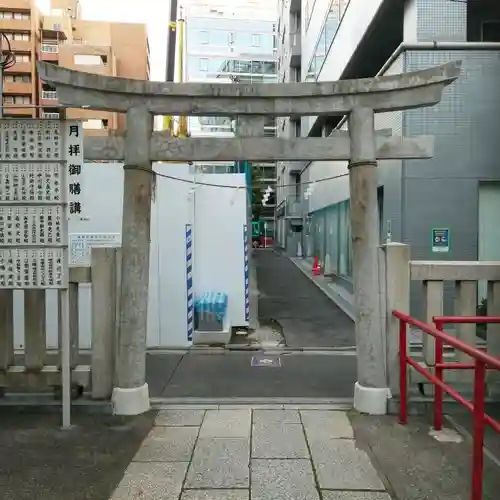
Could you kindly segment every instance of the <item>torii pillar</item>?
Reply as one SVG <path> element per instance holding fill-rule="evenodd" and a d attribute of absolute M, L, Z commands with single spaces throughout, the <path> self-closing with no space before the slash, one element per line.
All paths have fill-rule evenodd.
<path fill-rule="evenodd" d="M 354 265 L 354 290 L 357 309 L 356 332 L 358 379 L 355 388 L 354 406 L 359 411 L 372 414 L 385 413 L 389 396 L 384 335 L 386 326 L 382 325 L 377 251 L 379 244 L 377 193 L 377 159 L 412 159 L 433 157 L 430 137 L 407 138 L 385 137 L 374 132 L 374 114 L 436 105 L 441 99 L 444 88 L 455 80 L 460 72 L 460 62 L 455 62 L 416 72 L 350 81 L 282 84 L 155 83 L 83 73 L 44 63 L 37 64 L 41 79 L 55 86 L 61 105 L 127 113 L 127 137 L 88 138 L 84 144 L 86 158 L 94 160 L 125 160 L 122 283 L 120 297 L 120 330 L 118 344 L 118 372 L 113 397 L 116 414 L 139 414 L 149 409 L 149 397 L 145 374 L 150 238 L 150 209 L 153 175 L 151 161 L 307 161 L 348 160 L 349 164 L 351 215 Z M 238 138 L 173 138 L 164 133 L 152 133 L 153 114 L 193 116 L 222 116 L 245 117 L 241 122 L 252 126 Z M 327 138 L 306 138 L 290 139 L 255 137 L 263 116 L 286 116 L 349 115 L 349 134 L 339 130 Z"/>

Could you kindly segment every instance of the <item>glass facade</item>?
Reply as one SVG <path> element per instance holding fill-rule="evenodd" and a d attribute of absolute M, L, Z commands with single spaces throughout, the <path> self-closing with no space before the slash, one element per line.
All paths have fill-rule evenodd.
<path fill-rule="evenodd" d="M 273 83 L 277 82 L 276 49 L 276 24 L 269 21 L 250 21 L 238 19 L 200 18 L 188 18 L 186 26 L 186 81 L 215 81 L 247 83 Z M 194 117 L 189 119 L 190 130 L 193 135 L 210 135 L 215 134 L 232 135 L 234 131 L 234 121 L 228 117 Z M 269 119 L 264 130 L 266 136 L 276 136 L 275 119 Z"/>
<path fill-rule="evenodd" d="M 330 5 L 311 59 L 309 65 L 305 81 L 316 81 L 324 63 L 341 22 L 343 16 L 349 4 L 350 0 L 331 0 Z"/>
<path fill-rule="evenodd" d="M 232 59 L 223 56 L 193 55 L 189 55 L 187 63 L 187 72 L 188 80 L 208 78 L 221 78 L 230 75 L 237 75 L 242 82 L 244 77 L 246 83 L 272 83 L 276 82 L 276 65 L 275 61 L 248 60 L 236 58 Z"/>
<path fill-rule="evenodd" d="M 311 214 L 308 221 L 305 234 L 309 243 L 307 247 L 307 257 L 312 258 L 317 255 L 321 263 L 325 265 L 327 270 L 343 278 L 352 279 L 352 254 L 351 235 L 350 208 L 349 199 L 343 202 L 323 209 Z"/>

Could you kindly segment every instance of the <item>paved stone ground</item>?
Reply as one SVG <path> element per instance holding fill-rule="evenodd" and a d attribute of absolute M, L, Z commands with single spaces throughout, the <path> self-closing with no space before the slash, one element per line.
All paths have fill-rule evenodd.
<path fill-rule="evenodd" d="M 166 409 L 158 413 L 155 425 L 130 464 L 121 482 L 111 498 L 117 500 L 288 500 L 391 500 L 383 483 L 373 466 L 367 453 L 357 445 L 349 419 L 345 412 L 313 409 L 253 409 L 247 406 L 236 409 L 212 409 L 183 407 L 184 409 Z"/>
<path fill-rule="evenodd" d="M 273 319 L 281 324 L 287 347 L 346 347 L 355 345 L 354 332 L 354 322 L 339 308 L 285 256 L 272 250 L 262 250 L 254 252 L 254 258 L 257 265 L 257 276 L 259 291 L 259 317 L 264 320 Z"/>
<path fill-rule="evenodd" d="M 351 355 L 313 354 L 287 353 L 285 349 L 281 354 L 281 367 L 251 367 L 252 356 L 262 355 L 262 352 L 232 352 L 224 351 L 212 354 L 148 354 L 147 359 L 147 380 L 152 397 L 188 397 L 221 398 L 237 397 L 250 398 L 314 398 L 339 398 L 352 397 L 354 384 L 356 380 L 356 357 Z"/>
<path fill-rule="evenodd" d="M 470 440 L 465 437 L 462 442 L 439 442 L 430 435 L 432 416 L 410 416 L 408 426 L 397 425 L 395 416 L 375 417 L 352 414 L 351 421 L 358 441 L 364 443 L 378 470 L 382 470 L 391 492 L 396 500 L 470 500 L 471 470 L 471 456 L 472 446 Z M 483 486 L 484 490 L 482 500 L 498 500 L 500 488 L 500 466 L 485 453 Z M 451 429 L 450 425 L 445 423 L 446 428 Z"/>
<path fill-rule="evenodd" d="M 60 410 L 53 414 L 44 413 L 39 410 L 24 412 L 18 409 L 2 407 L 0 411 L 0 499 L 5 500 L 107 500 L 122 478 L 127 467 L 151 429 L 156 413 L 152 412 L 138 417 L 130 418 L 113 417 L 108 415 L 90 415 L 74 414 L 72 420 L 75 425 L 71 430 L 60 430 Z"/>

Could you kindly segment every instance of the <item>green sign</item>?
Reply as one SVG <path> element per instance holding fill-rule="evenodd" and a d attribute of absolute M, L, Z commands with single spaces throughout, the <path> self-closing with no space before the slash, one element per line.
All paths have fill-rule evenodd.
<path fill-rule="evenodd" d="M 432 248 L 432 252 L 437 253 L 446 253 L 450 251 L 450 231 L 447 227 L 442 229 L 432 229 L 432 243 L 431 241 Z"/>

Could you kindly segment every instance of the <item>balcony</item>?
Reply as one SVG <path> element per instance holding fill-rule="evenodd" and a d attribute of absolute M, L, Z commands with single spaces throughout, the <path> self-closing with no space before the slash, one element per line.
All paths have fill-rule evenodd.
<path fill-rule="evenodd" d="M 5 68 L 4 72 L 7 74 L 11 73 L 18 74 L 27 73 L 31 73 L 32 71 L 32 66 L 31 62 L 28 62 L 20 61 L 15 63 L 12 67 Z"/>
<path fill-rule="evenodd" d="M 5 104 L 3 109 L 5 117 L 32 117 L 33 115 L 34 108 L 27 104 L 25 108 L 20 105 L 10 104 Z"/>
<path fill-rule="evenodd" d="M 300 175 L 303 170 L 309 162 L 307 161 L 294 161 L 289 163 L 289 174 L 292 175 L 296 175 L 294 176 Z"/>
<path fill-rule="evenodd" d="M 44 100 L 57 100 L 57 92 L 54 90 L 49 90 L 51 91 L 46 90 L 42 90 L 41 95 L 41 99 Z"/>
<path fill-rule="evenodd" d="M 32 93 L 32 83 L 30 82 L 8 81 L 4 81 L 4 86 L 3 90 L 5 94 L 27 95 Z"/>
<path fill-rule="evenodd" d="M 54 61 L 58 61 L 59 57 L 59 45 L 54 43 L 42 43 L 40 47 L 40 56 L 41 60 L 49 62 Z"/>
<path fill-rule="evenodd" d="M 294 13 L 302 11 L 301 10 L 301 0 L 291 0 L 290 5 L 290 13 Z"/>
<path fill-rule="evenodd" d="M 60 117 L 60 113 L 54 112 L 42 112 L 41 114 L 41 118 L 44 119 L 59 119 Z"/>
<path fill-rule="evenodd" d="M 44 90 L 42 89 L 40 93 L 40 105 L 43 107 L 56 107 L 57 105 L 57 92 L 54 90 Z"/>
<path fill-rule="evenodd" d="M 302 203 L 299 196 L 294 195 L 290 195 L 286 197 L 285 206 L 285 218 L 302 219 L 303 215 L 303 210 Z"/>
<path fill-rule="evenodd" d="M 31 52 L 32 48 L 32 44 L 31 41 L 27 40 L 9 40 L 11 48 L 14 52 Z"/>
<path fill-rule="evenodd" d="M 290 33 L 289 38 L 290 51 L 291 55 L 290 64 L 291 67 L 297 68 L 301 66 L 301 32 L 299 31 L 294 33 Z"/>
<path fill-rule="evenodd" d="M 18 32 L 31 32 L 31 19 L 14 19 L 10 18 L 8 19 L 0 19 L 0 31 L 4 31 L 11 32 L 13 31 Z"/>

